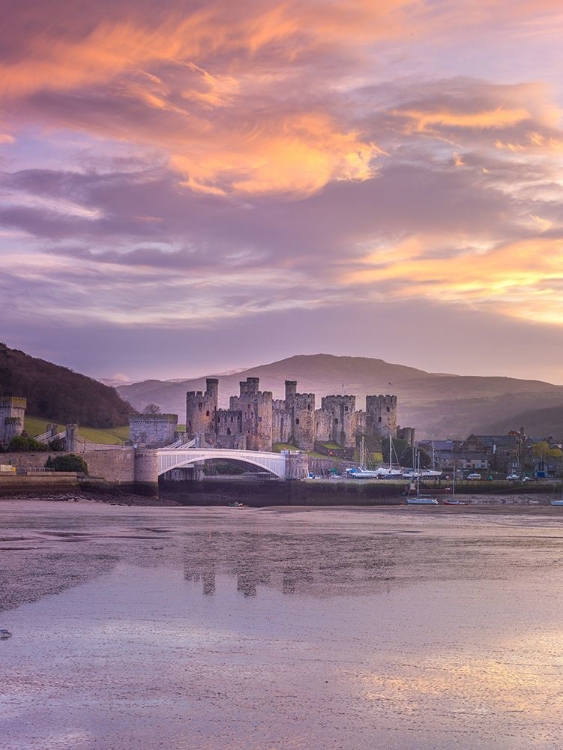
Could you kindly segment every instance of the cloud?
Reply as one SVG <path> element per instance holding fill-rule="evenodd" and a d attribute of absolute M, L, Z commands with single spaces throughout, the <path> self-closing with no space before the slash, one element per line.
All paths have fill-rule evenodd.
<path fill-rule="evenodd" d="M 211 1 L 101 0 L 74 13 L 63 0 L 40 4 L 25 0 L 6 0 L 10 24 L 0 28 L 0 90 L 3 112 L 0 124 L 0 255 L 6 272 L 0 282 L 2 296 L 30 327 L 40 315 L 58 326 L 70 317 L 77 326 L 153 326 L 161 331 L 208 330 L 223 326 L 239 333 L 262 313 L 280 321 L 319 311 L 351 311 L 361 305 L 425 306 L 439 299 L 449 315 L 469 311 L 512 322 L 526 318 L 560 327 L 563 148 L 560 88 L 527 62 L 538 46 L 555 60 L 559 49 L 546 21 L 559 11 L 555 3 L 403 0 Z M 510 75 L 494 72 L 498 56 L 511 51 Z"/>

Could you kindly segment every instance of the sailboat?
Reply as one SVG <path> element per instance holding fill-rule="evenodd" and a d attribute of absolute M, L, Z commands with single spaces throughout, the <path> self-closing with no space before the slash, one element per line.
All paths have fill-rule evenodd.
<path fill-rule="evenodd" d="M 456 481 L 456 466 L 454 465 L 453 475 L 452 492 L 451 498 L 444 500 L 444 505 L 468 505 L 469 502 L 456 499 L 455 493 Z"/>
<path fill-rule="evenodd" d="M 355 479 L 374 479 L 379 478 L 380 475 L 375 471 L 371 471 L 366 468 L 366 453 L 365 438 L 366 437 L 362 436 L 360 446 L 360 468 L 350 474 Z"/>
<path fill-rule="evenodd" d="M 420 451 L 417 451 L 416 460 L 417 467 L 416 488 L 416 497 L 407 497 L 407 504 L 412 505 L 438 505 L 438 499 L 426 496 L 422 496 L 420 493 Z"/>
<path fill-rule="evenodd" d="M 393 440 L 391 432 L 389 435 L 389 464 L 388 468 L 382 466 L 378 468 L 375 472 L 378 477 L 384 479 L 401 479 L 403 474 L 403 470 L 399 468 L 400 469 L 394 469 L 392 464 L 393 460 Z"/>

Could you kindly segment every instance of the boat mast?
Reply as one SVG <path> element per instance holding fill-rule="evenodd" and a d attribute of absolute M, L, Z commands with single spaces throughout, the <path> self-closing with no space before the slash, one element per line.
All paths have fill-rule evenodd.
<path fill-rule="evenodd" d="M 414 449 L 416 450 L 416 466 L 417 464 L 416 473 L 416 480 L 417 494 L 417 498 L 421 497 L 420 496 L 420 452 L 418 449 Z"/>

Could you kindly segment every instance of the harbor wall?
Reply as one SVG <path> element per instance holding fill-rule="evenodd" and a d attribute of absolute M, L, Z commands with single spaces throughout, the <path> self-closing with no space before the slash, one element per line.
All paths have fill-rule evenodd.
<path fill-rule="evenodd" d="M 404 501 L 403 486 L 375 483 L 363 484 L 350 481 L 322 481 L 250 480 L 231 478 L 233 479 L 206 479 L 202 481 L 169 481 L 161 480 L 159 484 L 159 494 L 161 498 L 172 499 L 183 505 L 224 505 L 230 502 L 237 501 L 253 507 L 263 507 L 280 505 L 327 506 L 358 505 L 397 505 Z"/>

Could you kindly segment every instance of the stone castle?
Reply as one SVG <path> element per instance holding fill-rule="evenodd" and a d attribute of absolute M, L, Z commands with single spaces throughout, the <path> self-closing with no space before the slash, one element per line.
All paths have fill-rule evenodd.
<path fill-rule="evenodd" d="M 313 450 L 315 442 L 332 442 L 343 448 L 355 448 L 358 435 L 379 439 L 397 435 L 397 397 L 392 395 L 375 395 L 366 397 L 366 411 L 356 411 L 356 397 L 349 395 L 330 395 L 322 398 L 320 410 L 315 408 L 315 393 L 297 393 L 297 381 L 285 380 L 285 399 L 273 399 L 272 392 L 259 390 L 259 378 L 249 377 L 240 384 L 240 395 L 230 397 L 229 409 L 218 409 L 218 378 L 207 378 L 205 391 L 191 391 L 186 394 L 186 435 L 188 439 L 201 438 L 212 447 L 261 451 L 270 451 L 275 443 L 289 444 L 306 451 Z"/>

